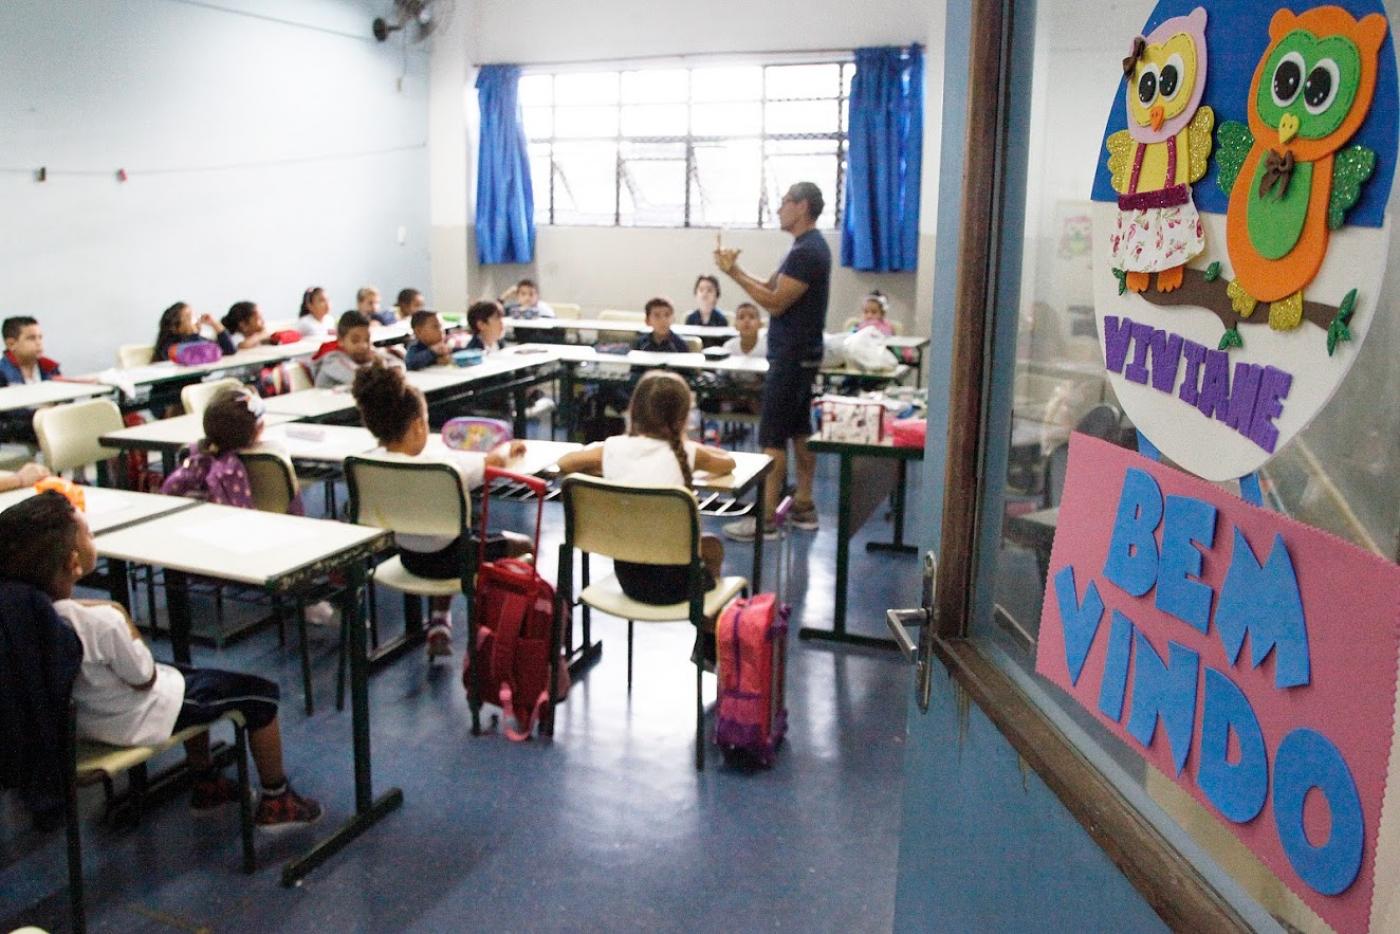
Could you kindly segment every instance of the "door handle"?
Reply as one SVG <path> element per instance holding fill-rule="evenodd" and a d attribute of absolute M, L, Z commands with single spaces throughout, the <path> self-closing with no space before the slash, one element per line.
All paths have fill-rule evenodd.
<path fill-rule="evenodd" d="M 908 630 L 926 626 L 929 620 L 929 610 L 923 607 L 902 609 L 886 609 L 887 624 L 896 643 L 907 661 L 918 664 L 919 646 Z"/>

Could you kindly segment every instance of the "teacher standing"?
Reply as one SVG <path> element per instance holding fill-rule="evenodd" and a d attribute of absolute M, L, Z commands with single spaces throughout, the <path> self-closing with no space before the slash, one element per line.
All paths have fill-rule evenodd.
<path fill-rule="evenodd" d="M 787 446 L 791 443 L 797 478 L 797 487 L 789 520 L 796 529 L 817 530 L 818 519 L 812 495 L 815 459 L 806 442 L 811 433 L 811 401 L 813 384 L 821 361 L 831 273 L 831 252 L 824 238 L 814 227 L 825 205 L 819 186 L 802 181 L 790 187 L 777 210 L 781 228 L 795 239 L 778 270 L 763 282 L 737 266 L 738 249 L 724 249 L 718 242 L 714 262 L 771 315 L 767 338 L 769 367 L 764 384 L 758 441 L 775 466 L 766 490 L 764 535 L 768 538 L 776 537 L 770 524 L 786 480 Z M 754 518 L 750 517 L 725 525 L 725 535 L 740 541 L 752 541 L 758 529 Z"/>

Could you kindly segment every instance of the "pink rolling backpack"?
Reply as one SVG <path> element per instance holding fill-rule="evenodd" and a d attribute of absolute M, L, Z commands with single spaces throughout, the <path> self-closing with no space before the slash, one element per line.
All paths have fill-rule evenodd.
<path fill-rule="evenodd" d="M 726 761 L 730 765 L 772 767 L 787 729 L 787 713 L 784 700 L 786 644 L 790 607 L 782 598 L 784 565 L 790 556 L 785 519 L 792 502 L 788 499 L 779 507 L 774 518 L 784 538 L 778 561 L 778 593 L 762 593 L 750 598 L 736 598 L 722 611 L 716 624 L 717 672 L 719 684 L 715 736 Z"/>

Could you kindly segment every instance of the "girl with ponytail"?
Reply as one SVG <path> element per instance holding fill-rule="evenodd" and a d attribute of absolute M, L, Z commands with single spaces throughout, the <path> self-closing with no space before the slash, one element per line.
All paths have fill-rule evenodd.
<path fill-rule="evenodd" d="M 685 432 L 693 402 L 689 385 L 674 372 L 651 371 L 638 382 L 629 406 L 629 431 L 560 458 L 559 465 L 562 472 L 587 472 L 633 486 L 692 486 L 694 470 L 703 470 L 719 476 L 733 471 L 736 462 L 727 452 L 688 440 Z M 614 570 L 624 594 L 637 601 L 655 605 L 667 605 L 687 600 L 687 566 L 653 565 L 615 561 Z M 721 574 L 724 546 L 717 536 L 702 534 L 700 547 L 709 589 Z"/>

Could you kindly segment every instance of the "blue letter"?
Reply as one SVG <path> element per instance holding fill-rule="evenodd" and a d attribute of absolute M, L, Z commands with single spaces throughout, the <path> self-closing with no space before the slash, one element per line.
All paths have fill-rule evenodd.
<path fill-rule="evenodd" d="M 1337 748 L 1327 739 L 1313 730 L 1300 727 L 1287 735 L 1278 747 L 1273 775 L 1274 783 L 1273 808 L 1279 836 L 1292 867 L 1310 887 L 1324 895 L 1337 895 L 1349 888 L 1358 874 L 1363 854 L 1364 828 L 1361 804 L 1352 774 Z M 1330 836 L 1325 844 L 1315 848 L 1307 838 L 1304 826 L 1304 804 L 1308 791 L 1317 787 L 1326 799 L 1330 815 Z"/>
<path fill-rule="evenodd" d="M 1196 693 L 1199 657 L 1197 653 L 1175 642 L 1169 642 L 1170 667 L 1166 666 L 1141 631 L 1135 632 L 1135 663 L 1133 681 L 1132 708 L 1127 730 L 1144 748 L 1150 747 L 1159 716 L 1171 745 L 1176 774 L 1180 773 L 1188 756 L 1194 726 Z"/>
<path fill-rule="evenodd" d="M 1245 823 L 1257 816 L 1264 806 L 1268 789 L 1268 764 L 1267 751 L 1258 721 L 1246 697 L 1227 675 L 1208 667 L 1205 672 L 1201 744 L 1197 783 L 1205 795 L 1226 818 L 1237 823 Z M 1241 754 L 1238 764 L 1229 763 L 1229 735 L 1233 729 L 1239 743 Z"/>
<path fill-rule="evenodd" d="M 1104 608 L 1103 602 L 1099 595 L 1094 581 L 1090 581 L 1082 604 L 1078 601 L 1073 567 L 1068 565 L 1055 575 L 1055 587 L 1064 636 L 1066 662 L 1072 685 L 1077 683 L 1100 623 Z"/>
<path fill-rule="evenodd" d="M 1115 722 L 1121 722 L 1123 704 L 1129 667 L 1132 634 L 1135 630 L 1131 620 L 1122 613 L 1114 610 L 1098 704 L 1100 711 Z"/>
<path fill-rule="evenodd" d="M 1113 533 L 1103 571 L 1105 577 L 1132 596 L 1142 596 L 1152 588 L 1156 578 L 1158 555 L 1154 532 L 1162 517 L 1163 508 L 1160 490 L 1154 479 L 1141 469 L 1129 468 L 1125 473 Z"/>
<path fill-rule="evenodd" d="M 1201 571 L 1202 555 L 1193 544 L 1210 548 L 1213 544 L 1217 509 L 1204 501 L 1173 495 L 1166 498 L 1165 518 L 1155 602 L 1158 608 L 1197 629 L 1203 634 L 1207 633 L 1212 595 L 1211 588 L 1198 580 Z"/>
<path fill-rule="evenodd" d="M 1308 636 L 1295 572 L 1281 534 L 1276 536 L 1266 564 L 1261 567 L 1243 534 L 1235 528 L 1233 553 L 1214 619 L 1230 663 L 1235 666 L 1246 634 L 1251 638 L 1251 666 L 1259 667 L 1271 650 L 1275 650 L 1275 685 L 1279 688 L 1307 685 L 1310 680 Z"/>

